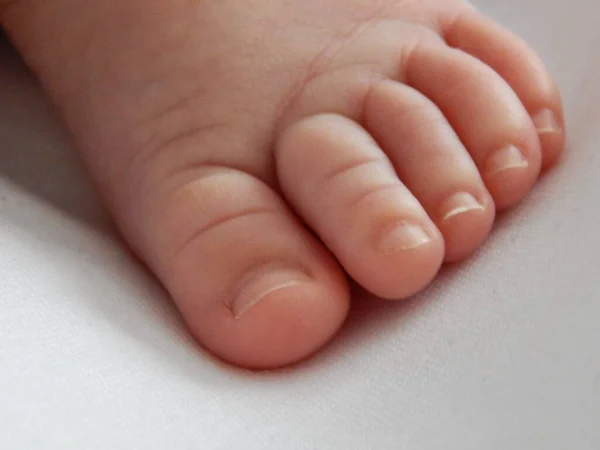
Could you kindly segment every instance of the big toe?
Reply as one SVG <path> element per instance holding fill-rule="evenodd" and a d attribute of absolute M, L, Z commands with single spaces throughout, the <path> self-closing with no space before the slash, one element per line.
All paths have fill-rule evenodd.
<path fill-rule="evenodd" d="M 189 173 L 170 176 L 168 181 L 142 191 L 141 200 L 135 207 L 125 206 L 117 214 L 128 238 L 169 290 L 191 331 L 204 346 L 218 356 L 236 364 L 253 368 L 269 368 L 289 364 L 304 358 L 321 347 L 338 330 L 346 316 L 349 304 L 347 284 L 338 266 L 325 250 L 297 221 L 275 192 L 259 180 L 245 173 L 222 167 L 192 169 Z"/>

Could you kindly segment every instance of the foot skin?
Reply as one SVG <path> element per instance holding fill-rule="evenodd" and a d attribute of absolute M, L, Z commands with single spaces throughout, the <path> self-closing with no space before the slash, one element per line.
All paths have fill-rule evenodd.
<path fill-rule="evenodd" d="M 443 262 L 463 260 L 481 245 L 490 232 L 496 212 L 514 205 L 529 192 L 543 169 L 556 162 L 565 140 L 562 106 L 557 88 L 537 56 L 519 39 L 459 0 L 285 0 L 274 2 L 247 0 L 196 1 L 186 0 L 55 0 L 51 1 L 13 0 L 6 8 L 2 24 L 63 115 L 86 164 L 124 236 L 172 294 L 192 333 L 206 348 L 230 362 L 252 368 L 276 367 L 299 361 L 319 349 L 334 335 L 346 317 L 350 299 L 344 271 L 373 294 L 397 300 L 419 292 L 433 279 Z"/>

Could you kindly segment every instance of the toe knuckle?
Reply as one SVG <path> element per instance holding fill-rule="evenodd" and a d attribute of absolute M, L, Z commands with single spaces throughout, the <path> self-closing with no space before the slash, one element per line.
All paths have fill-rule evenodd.
<path fill-rule="evenodd" d="M 160 242 L 165 252 L 172 258 L 177 258 L 189 248 L 197 248 L 209 242 L 212 235 L 230 224 L 257 215 L 276 213 L 276 203 L 269 201 L 269 190 L 258 181 L 246 174 L 223 167 L 203 167 L 179 182 L 163 188 L 159 195 L 149 203 L 153 206 L 150 217 L 158 224 L 159 235 L 155 239 Z"/>

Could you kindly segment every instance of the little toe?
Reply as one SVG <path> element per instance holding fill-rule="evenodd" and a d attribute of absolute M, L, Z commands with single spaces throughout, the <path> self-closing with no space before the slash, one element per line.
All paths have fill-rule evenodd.
<path fill-rule="evenodd" d="M 368 133 L 353 121 L 337 115 L 318 115 L 299 121 L 282 133 L 276 147 L 277 168 L 281 186 L 289 201 L 335 255 L 349 274 L 366 289 L 379 296 L 392 299 L 408 297 L 425 287 L 436 275 L 443 261 L 444 245 L 441 234 L 418 201 L 398 178 L 389 160 Z"/>
<path fill-rule="evenodd" d="M 405 69 L 404 77 L 409 84 L 430 98 L 442 111 L 454 128 L 478 167 L 485 183 L 499 210 L 515 205 L 528 193 L 538 178 L 541 168 L 541 158 L 540 143 L 533 122 L 516 94 L 503 78 L 481 61 L 461 51 L 442 45 L 416 47 Z"/>
<path fill-rule="evenodd" d="M 557 161 L 564 148 L 565 142 L 565 128 L 563 108 L 558 88 L 539 56 L 521 39 L 495 22 L 474 11 L 468 11 L 450 24 L 445 32 L 445 37 L 449 45 L 460 49 L 483 61 L 504 78 L 516 93 L 533 119 L 542 145 L 543 167 L 548 167 Z"/>
<path fill-rule="evenodd" d="M 487 237 L 494 223 L 495 205 L 471 157 L 442 113 L 433 102 L 414 89 L 393 81 L 384 81 L 374 88 L 366 101 L 364 114 L 366 127 L 382 147 L 393 163 L 400 178 L 423 205 L 442 233 L 445 241 L 445 261 L 452 262 L 463 259 L 476 250 Z"/>
<path fill-rule="evenodd" d="M 117 214 L 129 239 L 169 290 L 191 331 L 204 346 L 220 357 L 236 364 L 253 368 L 270 368 L 288 364 L 304 358 L 320 348 L 340 327 L 347 313 L 349 302 L 348 288 L 342 272 L 331 256 L 297 220 L 277 194 L 259 180 L 245 173 L 222 167 L 203 167 L 146 192 L 142 203 L 126 212 Z"/>

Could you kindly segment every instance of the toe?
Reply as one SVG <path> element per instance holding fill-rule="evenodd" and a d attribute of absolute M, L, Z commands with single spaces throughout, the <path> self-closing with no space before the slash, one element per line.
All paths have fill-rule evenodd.
<path fill-rule="evenodd" d="M 506 80 L 519 97 L 534 121 L 542 146 L 543 166 L 548 167 L 556 161 L 562 152 L 565 142 L 565 128 L 562 104 L 557 86 L 537 54 L 524 42 L 518 37 L 491 20 L 473 11 L 469 11 L 449 26 L 445 34 L 448 44 L 470 54 L 487 64 Z"/>
<path fill-rule="evenodd" d="M 446 246 L 445 261 L 456 261 L 464 258 L 478 248 L 488 235 L 494 220 L 495 206 L 471 157 L 442 113 L 436 105 L 416 90 L 393 81 L 386 81 L 379 84 L 370 94 L 365 105 L 365 122 L 368 129 L 392 161 L 400 178 L 418 199 L 443 234 Z"/>
<path fill-rule="evenodd" d="M 540 144 L 533 122 L 512 88 L 492 69 L 477 59 L 459 50 L 449 48 L 443 45 L 419 47 L 415 49 L 405 69 L 405 78 L 407 82 L 434 101 L 452 125 L 477 165 L 499 210 L 516 204 L 531 188 L 537 179 L 541 168 L 541 157 Z"/>
<path fill-rule="evenodd" d="M 400 181 L 389 160 L 367 132 L 351 120 L 335 115 L 321 115 L 305 119 L 291 126 L 279 138 L 276 153 L 278 173 L 282 189 L 295 208 L 331 250 L 353 278 L 371 292 L 385 298 L 401 298 L 409 296 L 425 287 L 437 273 L 443 260 L 443 237 L 418 201 Z"/>
<path fill-rule="evenodd" d="M 302 359 L 322 346 L 339 328 L 346 315 L 349 301 L 346 282 L 340 269 L 323 247 L 297 221 L 277 194 L 259 180 L 241 172 L 224 167 L 195 169 L 145 193 L 142 203 L 124 217 L 120 214 L 126 234 L 139 252 L 159 276 L 172 295 L 191 331 L 203 345 L 220 357 L 237 364 L 254 368 L 269 368 L 287 364 Z"/>

